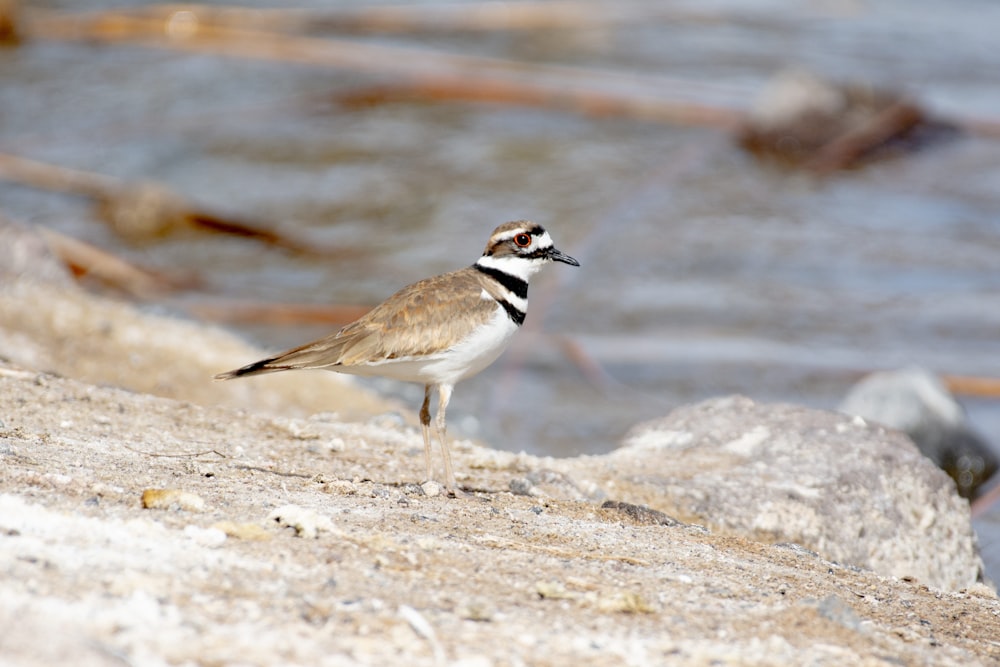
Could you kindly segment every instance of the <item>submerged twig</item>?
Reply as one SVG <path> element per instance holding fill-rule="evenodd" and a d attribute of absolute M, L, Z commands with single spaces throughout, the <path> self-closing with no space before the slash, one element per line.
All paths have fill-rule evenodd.
<path fill-rule="evenodd" d="M 1000 398 L 1000 378 L 963 375 L 945 374 L 940 377 L 948 389 L 954 394 L 987 398 Z"/>
<path fill-rule="evenodd" d="M 190 278 L 183 281 L 133 264 L 95 246 L 46 228 L 39 228 L 39 232 L 54 254 L 78 277 L 89 277 L 120 290 L 136 298 L 145 299 L 157 296 L 181 287 L 191 287 L 195 281 Z"/>
<path fill-rule="evenodd" d="M 720 11 L 682 8 L 641 1 L 622 0 L 614 3 L 572 0 L 521 0 L 516 3 L 481 0 L 473 3 L 435 2 L 412 4 L 361 5 L 351 4 L 314 9 L 262 8 L 236 6 L 217 6 L 193 3 L 167 3 L 92 12 L 90 17 L 111 13 L 164 21 L 183 22 L 192 20 L 243 29 L 258 29 L 289 33 L 321 30 L 362 33 L 403 33 L 568 30 L 603 28 L 616 24 L 637 23 L 655 20 L 713 23 L 732 19 Z"/>
<path fill-rule="evenodd" d="M 247 222 L 236 220 L 195 206 L 165 186 L 152 182 L 129 183 L 106 175 L 68 168 L 9 154 L 0 153 L 0 179 L 40 189 L 82 196 L 95 201 L 104 220 L 123 237 L 136 241 L 162 236 L 182 228 L 191 228 L 252 238 L 283 249 L 300 253 L 328 255 L 333 252 Z"/>
<path fill-rule="evenodd" d="M 580 371 L 590 384 L 602 390 L 606 390 L 616 383 L 597 360 L 591 355 L 586 350 L 578 341 L 568 336 L 552 336 L 564 354 Z"/>
<path fill-rule="evenodd" d="M 735 128 L 742 114 L 722 104 L 701 101 L 706 97 L 730 97 L 730 91 L 696 82 L 634 73 L 537 64 L 495 58 L 444 53 L 431 50 L 340 39 L 306 37 L 213 24 L 200 19 L 197 14 L 186 14 L 184 20 L 143 18 L 126 13 L 111 12 L 94 15 L 67 15 L 35 10 L 26 24 L 33 36 L 45 39 L 137 45 L 196 53 L 288 62 L 390 76 L 409 87 L 410 93 L 428 90 L 455 97 L 467 88 L 471 97 L 540 104 L 580 112 L 622 116 L 662 122 Z"/>

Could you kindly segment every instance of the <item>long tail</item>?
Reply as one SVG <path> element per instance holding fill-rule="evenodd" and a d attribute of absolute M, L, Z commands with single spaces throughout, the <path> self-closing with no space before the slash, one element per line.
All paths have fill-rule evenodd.
<path fill-rule="evenodd" d="M 217 374 L 213 379 L 220 380 L 227 380 L 245 376 L 275 372 L 292 369 L 295 366 L 283 365 L 274 365 L 274 362 L 282 357 L 278 356 L 257 361 L 237 369 Z"/>
<path fill-rule="evenodd" d="M 214 375 L 216 380 L 227 380 L 245 376 L 289 370 L 327 368 L 340 364 L 344 345 L 354 342 L 355 336 L 342 336 L 338 333 L 261 360 L 252 363 L 237 369 Z"/>

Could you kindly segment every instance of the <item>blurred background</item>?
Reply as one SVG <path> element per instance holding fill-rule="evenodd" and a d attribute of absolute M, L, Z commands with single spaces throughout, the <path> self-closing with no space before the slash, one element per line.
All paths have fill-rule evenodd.
<path fill-rule="evenodd" d="M 866 372 L 918 365 L 952 378 L 975 431 L 995 450 L 1000 443 L 1000 402 L 967 377 L 1000 378 L 1000 54 L 996 46 L 1000 5 L 990 0 L 864 0 L 668 2 L 298 2 L 294 11 L 271 1 L 183 6 L 67 0 L 60 2 L 0 2 L 7 45 L 0 54 L 0 214 L 94 245 L 138 271 L 116 281 L 82 259 L 70 261 L 88 284 L 164 309 L 233 327 L 268 349 L 282 349 L 327 333 L 409 282 L 474 262 L 494 225 L 523 217 L 541 223 L 582 268 L 551 267 L 533 282 L 528 322 L 501 361 L 461 386 L 448 412 L 452 433 L 504 449 L 559 456 L 610 451 L 630 426 L 684 403 L 729 393 L 832 409 Z M 988 561 L 1000 562 L 1000 521 L 993 512 L 977 520 Z M 418 406 L 421 387 L 364 381 Z"/>

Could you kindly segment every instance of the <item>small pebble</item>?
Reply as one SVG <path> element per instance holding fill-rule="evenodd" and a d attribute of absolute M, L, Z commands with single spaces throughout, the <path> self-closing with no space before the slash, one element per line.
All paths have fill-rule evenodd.
<path fill-rule="evenodd" d="M 385 428 L 402 428 L 406 426 L 406 419 L 400 412 L 388 412 L 377 415 L 371 418 L 368 423 Z"/>
<path fill-rule="evenodd" d="M 174 489 L 144 489 L 142 496 L 142 507 L 148 509 L 169 509 L 173 508 L 196 512 L 205 511 L 205 500 L 195 493 Z"/>
<path fill-rule="evenodd" d="M 184 529 L 184 535 L 200 546 L 212 548 L 221 546 L 227 540 L 227 534 L 223 531 L 216 528 L 203 528 L 193 525 L 187 525 Z"/>
<path fill-rule="evenodd" d="M 514 495 L 531 496 L 537 495 L 537 490 L 532 482 L 525 478 L 512 478 L 509 483 L 509 489 Z"/>
<path fill-rule="evenodd" d="M 435 497 L 441 494 L 441 485 L 432 480 L 429 480 L 420 485 L 421 488 L 425 496 L 430 497 Z"/>
<path fill-rule="evenodd" d="M 54 485 L 61 486 L 69 485 L 74 480 L 70 476 L 58 473 L 46 473 L 43 477 Z"/>
<path fill-rule="evenodd" d="M 229 521 L 222 521 L 213 524 L 212 528 L 222 531 L 228 536 L 233 538 L 251 541 L 265 541 L 271 539 L 271 535 L 266 529 L 255 523 L 237 523 Z"/>
<path fill-rule="evenodd" d="M 289 421 L 282 424 L 285 431 L 293 438 L 299 440 L 319 440 L 322 436 L 307 425 L 302 424 L 296 421 Z"/>
<path fill-rule="evenodd" d="M 797 543 L 789 542 L 782 542 L 772 545 L 778 548 L 784 548 L 790 550 L 795 553 L 802 556 L 807 556 L 815 558 L 819 558 L 820 557 L 818 553 L 807 548 Z"/>
<path fill-rule="evenodd" d="M 536 583 L 535 590 L 539 597 L 543 599 L 572 599 L 577 596 L 573 593 L 568 591 L 562 582 L 554 581 L 541 581 Z"/>
<path fill-rule="evenodd" d="M 340 495 L 355 495 L 358 490 L 356 484 L 348 480 L 343 480 L 335 479 L 324 483 L 323 490 L 328 493 Z"/>
<path fill-rule="evenodd" d="M 682 522 L 659 511 L 643 505 L 636 505 L 631 503 L 609 500 L 600 505 L 602 509 L 611 510 L 615 511 L 627 517 L 637 524 L 655 525 L 659 525 L 671 527 L 676 526 L 684 526 Z"/>
<path fill-rule="evenodd" d="M 295 505 L 286 505 L 271 512 L 268 519 L 277 523 L 282 526 L 291 527 L 296 531 L 296 536 L 316 539 L 320 531 L 333 532 L 334 526 L 328 517 L 320 515 L 316 511 Z"/>
<path fill-rule="evenodd" d="M 400 605 L 398 612 L 401 618 L 405 620 L 416 634 L 426 640 L 430 645 L 434 658 L 435 664 L 443 664 L 446 662 L 444 650 L 437 638 L 433 627 L 419 611 L 407 605 Z"/>
<path fill-rule="evenodd" d="M 97 482 L 90 486 L 90 491 L 98 496 L 106 497 L 120 495 L 126 492 L 123 487 L 111 485 L 101 482 Z"/>
<path fill-rule="evenodd" d="M 496 612 L 488 600 L 482 599 L 474 599 L 459 604 L 455 610 L 456 615 L 463 619 L 479 622 L 489 622 L 493 620 Z"/>
<path fill-rule="evenodd" d="M 604 596 L 599 599 L 597 605 L 600 611 L 611 613 L 624 613 L 628 614 L 649 613 L 655 613 L 656 610 L 639 594 L 631 591 L 627 591 L 608 596 Z"/>

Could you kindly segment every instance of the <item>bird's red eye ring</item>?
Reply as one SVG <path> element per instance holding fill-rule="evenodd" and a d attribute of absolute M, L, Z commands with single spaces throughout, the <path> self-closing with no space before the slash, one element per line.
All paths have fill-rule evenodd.
<path fill-rule="evenodd" d="M 531 236 L 526 233 L 521 233 L 514 236 L 514 241 L 517 246 L 523 248 L 530 246 L 531 242 Z"/>

